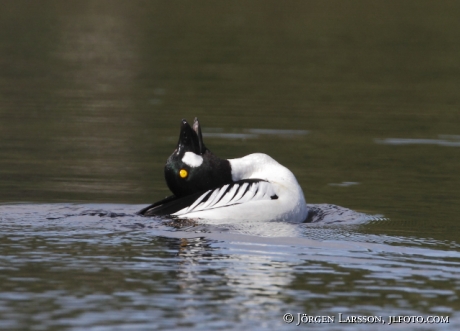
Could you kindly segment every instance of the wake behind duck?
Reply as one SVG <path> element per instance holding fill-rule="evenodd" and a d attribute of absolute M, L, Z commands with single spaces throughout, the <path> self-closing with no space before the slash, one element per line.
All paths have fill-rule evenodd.
<path fill-rule="evenodd" d="M 258 153 L 235 159 L 221 159 L 211 152 L 204 144 L 199 120 L 195 118 L 193 128 L 183 119 L 181 124 L 179 141 L 176 148 L 167 161 L 164 169 L 166 182 L 173 195 L 155 203 L 139 211 L 139 215 L 150 216 L 166 216 L 176 218 L 197 220 L 202 223 L 279 221 L 292 223 L 311 222 L 318 222 L 324 219 L 333 220 L 338 211 L 348 219 L 362 218 L 363 214 L 354 212 L 348 209 L 332 205 L 307 205 L 302 190 L 293 173 L 266 154 Z"/>

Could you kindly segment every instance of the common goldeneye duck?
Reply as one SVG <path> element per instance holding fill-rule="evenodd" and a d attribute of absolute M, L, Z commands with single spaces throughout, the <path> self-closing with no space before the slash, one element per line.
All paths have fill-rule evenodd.
<path fill-rule="evenodd" d="M 203 221 L 275 221 L 302 222 L 307 219 L 308 211 L 302 190 L 292 172 L 269 156 L 265 154 L 258 153 L 235 159 L 220 159 L 204 146 L 200 125 L 196 117 L 192 129 L 186 120 L 182 120 L 179 140 L 177 147 L 168 159 L 164 169 L 166 182 L 173 195 L 155 203 L 141 210 L 139 214 L 147 216 L 171 216 L 183 219 L 199 219 Z"/>

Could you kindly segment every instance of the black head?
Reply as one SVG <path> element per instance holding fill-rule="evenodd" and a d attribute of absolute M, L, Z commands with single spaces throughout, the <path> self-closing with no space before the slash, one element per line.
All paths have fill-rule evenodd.
<path fill-rule="evenodd" d="M 170 190 L 178 197 L 189 195 L 201 191 L 212 189 L 232 182 L 231 169 L 228 160 L 218 158 L 209 150 L 204 146 L 200 125 L 196 117 L 192 129 L 185 119 L 182 119 L 179 140 L 176 148 L 172 155 L 169 157 L 165 166 L 165 179 Z"/>

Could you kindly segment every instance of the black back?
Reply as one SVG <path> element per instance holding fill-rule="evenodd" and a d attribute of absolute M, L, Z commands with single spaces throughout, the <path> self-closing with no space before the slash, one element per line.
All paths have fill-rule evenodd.
<path fill-rule="evenodd" d="M 138 212 L 139 215 L 150 216 L 167 216 L 176 212 L 190 205 L 205 192 L 198 192 L 193 194 L 180 198 L 175 197 L 177 196 L 169 196 L 162 200 L 155 203 L 144 208 Z"/>

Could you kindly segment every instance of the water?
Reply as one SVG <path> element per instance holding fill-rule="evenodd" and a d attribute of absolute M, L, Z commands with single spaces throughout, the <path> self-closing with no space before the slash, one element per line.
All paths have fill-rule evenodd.
<path fill-rule="evenodd" d="M 449 316 L 449 324 L 403 323 L 392 327 L 413 330 L 458 329 L 460 278 L 459 217 L 460 122 L 459 111 L 460 5 L 456 2 L 405 1 L 301 2 L 252 1 L 224 3 L 196 1 L 192 4 L 154 1 L 3 2 L 0 18 L 0 327 L 6 330 L 47 330 L 258 329 L 263 330 L 296 329 L 297 314 L 335 316 L 335 323 L 298 325 L 333 330 L 369 328 L 368 324 L 338 323 L 339 314 L 383 316 L 386 323 L 392 315 Z M 336 224 L 248 224 L 244 227 L 185 224 L 178 228 L 163 220 L 135 216 L 137 210 L 169 194 L 163 178 L 163 165 L 177 142 L 180 118 L 192 119 L 199 116 L 207 146 L 220 157 L 233 158 L 256 152 L 267 153 L 294 172 L 310 204 L 330 203 L 375 217 Z M 285 313 L 293 313 L 295 321 L 288 325 L 281 319 Z M 388 323 L 372 325 L 377 329 L 388 330 Z"/>
<path fill-rule="evenodd" d="M 287 224 L 299 231 L 296 237 L 266 237 L 259 235 L 239 234 L 229 229 L 200 225 L 176 229 L 159 220 L 141 217 L 134 214 L 142 205 L 114 205 L 24 204 L 1 207 L 2 216 L 1 263 L 2 275 L 0 301 L 3 326 L 9 329 L 55 330 L 114 329 L 146 330 L 179 328 L 201 329 L 278 329 L 286 327 L 281 319 L 284 313 L 332 316 L 367 315 L 381 316 L 387 323 L 377 325 L 378 330 L 388 328 L 388 316 L 398 315 L 427 316 L 448 316 L 450 324 L 436 325 L 453 330 L 460 321 L 458 306 L 460 255 L 458 242 L 439 241 L 429 238 L 416 238 L 405 236 L 364 234 L 360 226 L 351 225 Z M 431 324 L 412 324 L 412 328 L 433 329 Z M 345 325 L 335 322 L 326 329 L 343 329 Z M 370 326 L 353 324 L 353 329 Z"/>

